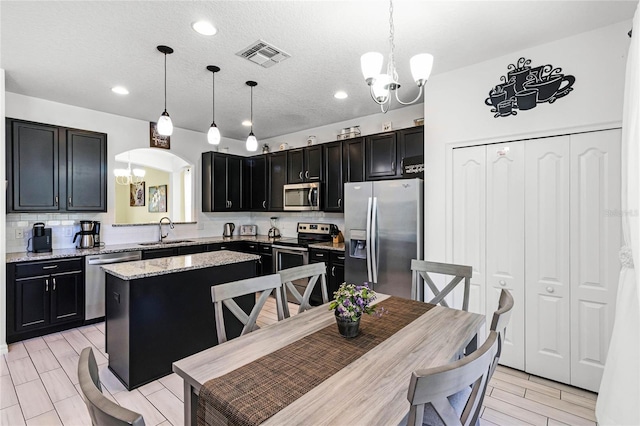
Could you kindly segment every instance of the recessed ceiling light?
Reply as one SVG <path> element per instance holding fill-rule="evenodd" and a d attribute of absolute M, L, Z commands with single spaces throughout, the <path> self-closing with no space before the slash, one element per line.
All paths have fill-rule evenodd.
<path fill-rule="evenodd" d="M 335 98 L 338 99 L 344 99 L 348 97 L 348 94 L 346 92 L 342 91 L 337 91 L 334 95 Z"/>
<path fill-rule="evenodd" d="M 114 93 L 122 95 L 128 95 L 129 93 L 129 92 L 125 87 L 121 86 L 116 86 L 111 89 Z"/>
<path fill-rule="evenodd" d="M 197 32 L 202 35 L 209 36 L 215 35 L 217 33 L 217 29 L 209 22 L 205 21 L 197 21 L 192 24 L 192 28 Z"/>
<path fill-rule="evenodd" d="M 249 120 L 244 120 L 242 123 L 243 126 L 247 126 L 248 127 L 252 125 L 251 121 Z"/>

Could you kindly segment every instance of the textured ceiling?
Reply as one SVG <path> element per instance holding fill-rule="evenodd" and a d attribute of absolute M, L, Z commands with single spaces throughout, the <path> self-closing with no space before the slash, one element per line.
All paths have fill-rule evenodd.
<path fill-rule="evenodd" d="M 171 46 L 176 52 L 167 58 L 168 80 L 168 109 L 175 126 L 205 133 L 211 121 L 211 73 L 206 70 L 207 65 L 217 65 L 222 69 L 216 76 L 216 121 L 224 137 L 243 140 L 249 131 L 239 123 L 249 118 L 250 92 L 244 81 L 253 79 L 260 84 L 254 89 L 254 130 L 259 140 L 375 113 L 380 109 L 371 101 L 360 71 L 359 60 L 361 54 L 373 50 L 388 54 L 388 2 L 376 0 L 358 1 L 84 1 L 4 1 L 0 2 L 1 67 L 6 70 L 6 87 L 8 91 L 148 121 L 156 121 L 163 108 L 163 56 L 155 48 L 160 44 Z M 434 75 L 520 50 L 529 47 L 632 18 L 638 1 L 421 1 L 395 0 L 396 60 L 405 100 L 417 95 L 408 67 L 409 58 L 415 53 L 430 52 L 435 56 Z M 280 64 L 266 69 L 236 56 L 236 52 L 260 38 L 271 43 L 293 56 Z M 218 29 L 218 34 L 211 37 L 200 36 L 191 29 L 191 23 L 201 19 L 210 20 Z M 114 94 L 109 89 L 116 85 L 123 85 L 131 91 L 127 97 Z M 350 97 L 340 102 L 332 97 L 336 90 L 345 90 Z"/>

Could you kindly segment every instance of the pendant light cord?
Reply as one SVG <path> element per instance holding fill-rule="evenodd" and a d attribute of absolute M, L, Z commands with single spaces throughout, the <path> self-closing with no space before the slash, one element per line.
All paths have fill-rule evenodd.
<path fill-rule="evenodd" d="M 253 86 L 250 86 L 251 99 L 250 106 L 251 104 L 250 110 L 251 128 L 250 133 L 253 133 L 253 97 L 252 93 L 253 89 Z"/>
<path fill-rule="evenodd" d="M 215 72 L 212 72 L 212 123 L 215 123 Z"/>
<path fill-rule="evenodd" d="M 166 64 L 167 54 L 165 51 L 164 56 L 164 109 L 166 113 L 167 90 L 167 69 Z"/>

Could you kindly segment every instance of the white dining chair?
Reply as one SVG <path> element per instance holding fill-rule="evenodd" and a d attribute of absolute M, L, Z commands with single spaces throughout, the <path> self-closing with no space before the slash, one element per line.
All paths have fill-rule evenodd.
<path fill-rule="evenodd" d="M 324 262 L 319 262 L 286 269 L 279 271 L 282 285 L 283 306 L 284 318 L 290 317 L 287 296 L 287 289 L 299 303 L 298 314 L 312 308 L 309 301 L 314 288 L 320 282 L 323 304 L 328 302 L 328 295 L 326 277 L 326 266 Z M 292 282 L 301 279 L 308 279 L 307 285 L 302 296 Z"/>
<path fill-rule="evenodd" d="M 499 338 L 497 355 L 491 370 L 491 377 L 497 366 L 498 361 L 504 347 L 504 342 L 506 334 L 506 329 L 509 323 L 514 304 L 514 299 L 510 292 L 506 289 L 502 289 L 499 300 L 498 309 L 493 314 L 490 330 L 496 332 Z"/>
<path fill-rule="evenodd" d="M 91 420 L 93 426 L 144 426 L 145 422 L 141 414 L 137 413 L 119 405 L 104 396 L 101 390 L 101 385 L 99 377 L 98 368 L 92 348 L 88 347 L 82 350 L 78 363 L 78 379 L 81 392 L 89 413 Z"/>
<path fill-rule="evenodd" d="M 498 333 L 491 331 L 486 341 L 479 349 L 457 361 L 444 365 L 422 370 L 418 370 L 412 373 L 407 397 L 410 405 L 407 421 L 407 425 L 416 426 L 425 424 L 433 426 L 470 425 L 477 424 L 493 363 L 498 350 Z"/>
<path fill-rule="evenodd" d="M 256 322 L 257 318 L 271 293 L 275 293 L 278 318 L 279 320 L 283 318 L 281 291 L 281 283 L 279 274 L 273 274 L 222 284 L 211 286 L 212 301 L 214 305 L 214 311 L 216 326 L 216 330 L 219 344 L 223 343 L 227 341 L 226 331 L 224 323 L 223 305 L 244 325 L 240 335 L 244 335 L 259 328 Z M 233 299 L 233 298 L 249 294 L 257 294 L 257 299 L 253 308 L 248 315 Z"/>
<path fill-rule="evenodd" d="M 462 310 L 468 311 L 470 286 L 470 282 L 472 275 L 472 270 L 471 266 L 441 263 L 413 259 L 411 260 L 412 282 L 411 299 L 441 305 L 449 308 L 445 298 L 458 284 L 464 280 L 464 295 L 463 299 Z M 453 276 L 453 279 L 440 290 L 436 285 L 429 274 L 432 273 Z M 430 300 L 425 300 L 423 281 L 433 293 L 434 297 Z"/>

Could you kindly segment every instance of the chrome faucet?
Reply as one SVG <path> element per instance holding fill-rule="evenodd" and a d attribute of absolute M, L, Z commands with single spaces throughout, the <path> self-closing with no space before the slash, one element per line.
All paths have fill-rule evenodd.
<path fill-rule="evenodd" d="M 160 219 L 159 223 L 159 227 L 160 243 L 162 243 L 164 238 L 166 238 L 169 234 L 169 232 L 166 233 L 168 234 L 163 235 L 162 228 L 163 222 L 165 219 L 169 221 L 170 228 L 173 229 L 174 229 L 174 225 L 170 218 L 168 217 L 164 217 Z"/>

